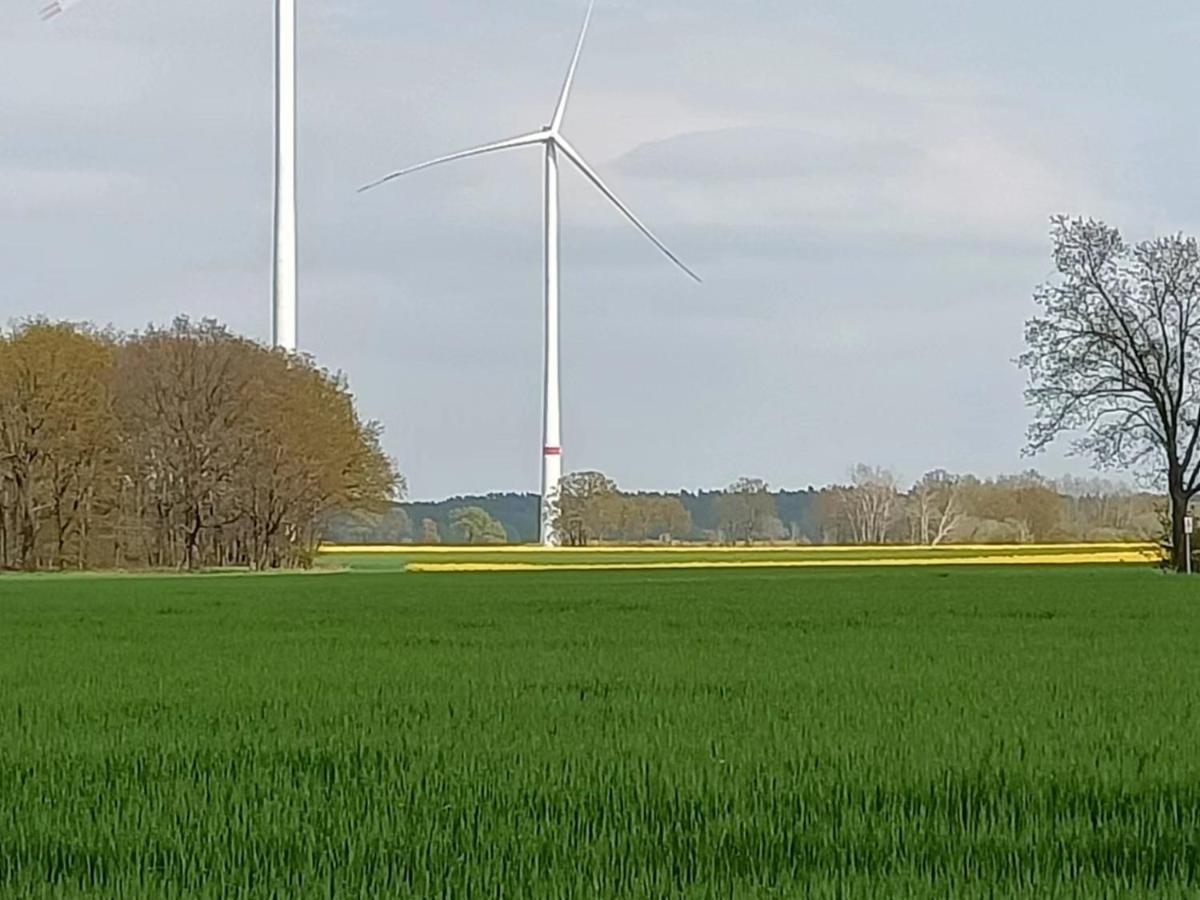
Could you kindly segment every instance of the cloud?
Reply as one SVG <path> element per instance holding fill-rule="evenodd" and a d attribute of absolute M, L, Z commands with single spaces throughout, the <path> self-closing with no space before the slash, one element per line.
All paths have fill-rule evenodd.
<path fill-rule="evenodd" d="M 56 170 L 7 167 L 0 170 L 0 205 L 8 211 L 22 216 L 43 215 L 70 215 L 82 208 L 102 206 L 121 206 L 145 188 L 142 180 L 128 173 L 79 170 Z"/>
<path fill-rule="evenodd" d="M 704 221 L 727 231 L 781 224 L 848 237 L 889 234 L 899 238 L 992 240 L 1004 243 L 1015 239 L 1038 240 L 1048 217 L 1058 210 L 1084 208 L 1095 194 L 1071 176 L 1070 170 L 1023 142 L 1022 136 L 969 110 L 950 107 L 933 111 L 914 108 L 911 120 L 880 124 L 820 122 L 810 126 L 751 125 L 683 135 L 637 147 L 614 163 L 623 176 L 655 182 L 676 200 L 675 217 L 691 222 Z"/>
<path fill-rule="evenodd" d="M 857 177 L 888 176 L 911 170 L 923 161 L 916 148 L 901 143 L 867 139 L 861 142 L 811 132 L 797 127 L 751 125 L 681 135 L 661 141 L 643 144 L 621 158 L 617 163 L 621 171 L 631 176 L 704 183 L 730 181 L 744 182 L 853 176 Z"/>
<path fill-rule="evenodd" d="M 1014 466 L 1026 415 L 1012 358 L 1033 287 L 1047 274 L 1046 219 L 1052 212 L 1099 212 L 1135 229 L 1180 227 L 1190 185 L 1186 152 L 1198 127 L 1177 112 L 1188 104 L 1186 38 L 1164 31 L 1170 9 L 1131 19 L 1111 3 L 923 4 L 797 4 L 788 0 L 605 0 L 598 12 L 565 128 L 573 143 L 644 220 L 706 278 L 701 288 L 681 277 L 578 176 L 563 176 L 563 322 L 568 466 L 596 465 L 639 487 L 715 484 L 749 471 L 790 486 L 838 477 L 858 455 L 918 473 L 937 465 L 993 471 Z M 471 161 L 358 196 L 356 186 L 393 168 L 543 124 L 554 103 L 583 9 L 577 0 L 460 0 L 456 3 L 314 0 L 300 4 L 301 342 L 328 366 L 348 372 L 368 416 L 380 418 L 417 494 L 536 487 L 541 350 L 541 173 L 536 151 Z M 270 4 L 92 0 L 46 27 L 24 0 L 0 7 L 0 104 L 6 123 L 0 154 L 0 254 L 6 289 L 2 319 L 34 312 L 136 327 L 183 312 L 217 316 L 262 339 L 269 333 L 272 89 Z"/>

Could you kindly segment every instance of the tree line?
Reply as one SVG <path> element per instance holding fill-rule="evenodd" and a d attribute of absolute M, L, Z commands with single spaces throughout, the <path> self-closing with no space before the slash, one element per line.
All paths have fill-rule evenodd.
<path fill-rule="evenodd" d="M 125 335 L 74 324 L 30 320 L 0 335 L 0 569 L 251 567 L 257 569 L 308 565 L 331 515 L 354 509 L 386 509 L 404 484 L 380 445 L 380 426 L 360 420 L 345 380 L 317 367 L 307 358 L 272 350 L 233 334 L 214 321 L 192 322 L 182 317 L 169 326 Z"/>
<path fill-rule="evenodd" d="M 985 479 L 934 471 L 907 485 L 886 468 L 858 464 L 839 484 L 796 491 L 774 490 L 762 479 L 742 478 L 722 490 L 670 493 L 625 492 L 603 472 L 578 472 L 564 478 L 556 508 L 556 526 L 567 545 L 656 542 L 741 543 L 886 544 L 1017 543 L 1063 541 L 1157 540 L 1165 533 L 1165 499 L 1103 478 L 1049 480 L 1035 472 Z M 519 543 L 537 540 L 538 496 L 531 494 L 495 494 L 479 497 L 460 497 L 437 503 L 397 504 L 383 513 L 358 511 L 338 517 L 328 530 L 329 539 L 349 543 Z"/>
<path fill-rule="evenodd" d="M 941 470 L 930 472 L 905 489 L 893 473 L 884 468 L 856 465 L 846 483 L 819 492 L 817 518 L 822 524 L 824 542 L 865 544 L 908 543 L 932 546 L 954 543 L 1029 543 L 1033 542 L 1155 540 L 1163 536 L 1165 507 L 1161 497 L 1099 478 L 1067 478 L 1054 482 L 1033 471 L 990 479 L 951 474 Z"/>

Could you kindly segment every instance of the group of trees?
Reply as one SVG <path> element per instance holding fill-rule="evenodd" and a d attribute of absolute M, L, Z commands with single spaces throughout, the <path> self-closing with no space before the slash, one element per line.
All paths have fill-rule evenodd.
<path fill-rule="evenodd" d="M 533 540 L 534 529 L 527 537 L 515 535 L 486 508 L 486 500 L 439 503 L 393 504 L 383 511 L 359 508 L 334 515 L 327 520 L 324 528 L 325 536 L 333 542 L 352 544 L 385 544 L 418 543 L 428 545 L 443 543 L 477 544 L 520 543 Z M 522 510 L 527 504 L 519 501 L 515 506 Z M 536 504 L 533 519 L 536 528 Z M 512 495 L 520 500 L 525 498 L 521 495 Z M 502 495 L 492 495 L 494 500 Z"/>
<path fill-rule="evenodd" d="M 800 519 L 782 517 L 783 495 L 774 495 L 760 479 L 739 479 L 721 494 L 716 528 L 700 537 L 728 543 L 763 541 L 862 545 L 900 543 L 936 546 L 948 543 L 1021 543 L 1055 541 L 1146 540 L 1161 536 L 1162 508 L 1158 498 L 1120 484 L 1098 480 L 1065 479 L 1057 484 L 1033 472 L 984 480 L 971 475 L 959 476 L 941 470 L 930 472 L 906 489 L 894 473 L 881 467 L 857 465 L 846 483 L 810 491 Z"/>
<path fill-rule="evenodd" d="M 346 543 L 490 544 L 531 542 L 537 540 L 540 498 L 532 494 L 496 494 L 479 497 L 463 497 L 436 503 L 422 502 L 394 504 L 384 512 L 360 510 L 341 513 L 331 519 L 325 533 L 330 540 Z M 691 515 L 678 495 L 625 493 L 611 479 L 599 472 L 581 472 L 565 476 L 553 506 L 555 523 L 565 545 L 580 546 L 604 542 L 637 542 L 692 539 L 694 531 Z"/>
<path fill-rule="evenodd" d="M 717 499 L 718 532 L 721 539 L 730 542 L 779 539 L 784 537 L 783 527 L 778 515 L 778 506 L 765 481 L 754 478 L 741 478 L 729 486 Z"/>
<path fill-rule="evenodd" d="M 570 474 L 564 477 L 552 502 L 554 527 L 561 541 L 568 546 L 581 546 L 604 541 L 636 542 L 654 540 L 686 539 L 692 530 L 691 516 L 678 497 L 654 494 L 632 494 L 622 492 L 614 481 L 601 473 L 590 471 Z"/>
<path fill-rule="evenodd" d="M 774 491 L 761 479 L 742 478 L 722 490 L 673 494 L 624 492 L 602 472 L 580 472 L 566 477 L 555 511 L 557 527 L 568 545 L 644 542 L 884 544 L 1015 543 L 1058 541 L 1153 540 L 1162 537 L 1165 506 L 1162 498 L 1110 480 L 1066 478 L 1054 483 L 1035 472 L 987 479 L 935 470 L 907 487 L 888 469 L 857 465 L 843 484 L 801 491 Z M 428 503 L 397 504 L 382 514 L 361 512 L 340 516 L 326 532 L 330 539 L 350 543 L 467 543 L 530 542 L 537 540 L 538 497 L 526 494 L 492 495 Z"/>
<path fill-rule="evenodd" d="M 822 525 L 821 541 L 833 543 L 908 543 L 935 546 L 948 543 L 1019 543 L 1064 541 L 1155 540 L 1162 534 L 1162 510 L 1160 498 L 1117 483 L 1069 478 L 1055 483 L 1034 472 L 985 480 L 938 471 L 930 472 L 905 491 L 894 474 L 885 469 L 857 466 L 847 484 L 819 491 L 815 519 Z"/>
<path fill-rule="evenodd" d="M 378 426 L 360 421 L 346 383 L 301 357 L 270 350 L 234 335 L 214 322 L 179 319 L 171 327 L 124 335 L 73 325 L 33 320 L 0 337 L 0 568 L 251 566 L 259 569 L 307 564 L 320 538 L 322 522 L 337 510 L 386 508 L 403 483 L 380 446 Z"/>

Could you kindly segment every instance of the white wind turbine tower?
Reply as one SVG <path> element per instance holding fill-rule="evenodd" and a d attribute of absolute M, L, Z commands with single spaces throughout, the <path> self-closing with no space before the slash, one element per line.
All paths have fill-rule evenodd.
<path fill-rule="evenodd" d="M 272 341 L 275 346 L 294 353 L 297 348 L 297 216 L 296 191 L 296 0 L 275 0 L 276 29 L 275 44 L 275 168 L 273 236 L 272 311 Z M 53 18 L 77 4 L 81 0 L 52 0 L 40 10 L 44 20 Z"/>
<path fill-rule="evenodd" d="M 540 532 L 542 544 L 551 547 L 559 542 L 552 521 L 552 503 L 562 477 L 562 460 L 559 349 L 560 240 L 559 197 L 559 155 L 565 157 L 648 239 L 671 261 L 697 282 L 702 280 L 661 242 L 615 194 L 562 134 L 562 126 L 573 83 L 596 1 L 591 0 L 567 75 L 550 124 L 537 131 L 442 157 L 395 172 L 360 189 L 366 191 L 414 172 L 453 161 L 509 149 L 538 145 L 544 149 L 545 327 L 543 402 L 544 407 L 543 430 Z"/>

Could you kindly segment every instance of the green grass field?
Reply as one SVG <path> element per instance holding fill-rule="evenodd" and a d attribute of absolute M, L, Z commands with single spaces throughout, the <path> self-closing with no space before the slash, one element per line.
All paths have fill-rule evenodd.
<path fill-rule="evenodd" d="M 207 898 L 248 897 L 913 897 L 1196 896 L 1200 893 L 1200 598 L 1195 583 L 1143 567 L 1014 568 L 408 575 L 383 573 L 230 578 L 0 579 L 0 897 Z"/>

